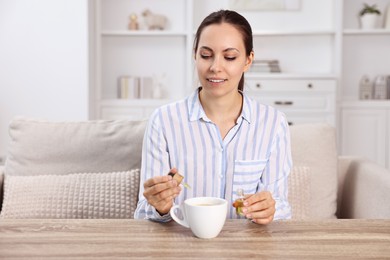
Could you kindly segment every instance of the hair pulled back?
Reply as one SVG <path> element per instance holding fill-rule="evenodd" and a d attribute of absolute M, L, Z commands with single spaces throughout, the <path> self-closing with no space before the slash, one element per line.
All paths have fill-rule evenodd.
<path fill-rule="evenodd" d="M 243 40 L 245 48 L 246 56 L 249 56 L 253 50 L 253 40 L 252 31 L 251 27 L 249 23 L 243 16 L 238 13 L 234 11 L 228 10 L 220 10 L 210 14 L 202 21 L 197 30 L 194 41 L 194 54 L 196 55 L 198 48 L 199 41 L 201 33 L 203 32 L 204 28 L 210 25 L 217 24 L 227 23 L 233 26 L 241 33 Z M 244 88 L 244 73 L 243 73 L 238 86 L 238 89 L 242 91 Z"/>

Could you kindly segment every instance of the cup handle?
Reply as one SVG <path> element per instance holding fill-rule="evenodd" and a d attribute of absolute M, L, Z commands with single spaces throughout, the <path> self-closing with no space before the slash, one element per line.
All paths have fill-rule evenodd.
<path fill-rule="evenodd" d="M 185 217 L 184 212 L 181 205 L 173 205 L 170 210 L 170 214 L 173 220 L 174 220 L 179 224 L 187 228 L 189 228 L 189 224 L 187 222 Z M 179 219 L 175 212 L 176 209 L 179 209 L 181 211 L 184 218 L 183 220 Z"/>

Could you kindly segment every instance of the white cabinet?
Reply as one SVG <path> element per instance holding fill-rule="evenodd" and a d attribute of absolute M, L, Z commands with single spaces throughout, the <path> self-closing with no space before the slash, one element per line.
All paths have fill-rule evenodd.
<path fill-rule="evenodd" d="M 390 168 L 390 156 L 388 147 L 390 147 L 390 105 L 385 102 L 381 102 L 376 104 L 356 102 L 345 102 L 342 107 L 342 117 L 341 136 L 342 134 L 341 144 L 342 154 L 360 156 L 371 160 L 380 164 L 385 167 Z"/>
<path fill-rule="evenodd" d="M 290 125 L 304 123 L 316 123 L 325 122 L 335 126 L 335 106 L 336 80 L 332 79 L 319 79 L 315 78 L 309 79 L 259 79 L 250 78 L 246 80 L 245 91 L 251 96 L 265 104 L 273 106 L 285 113 Z"/>

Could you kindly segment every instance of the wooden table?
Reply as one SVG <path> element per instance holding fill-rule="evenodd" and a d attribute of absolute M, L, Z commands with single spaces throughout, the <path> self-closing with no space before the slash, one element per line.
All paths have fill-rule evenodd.
<path fill-rule="evenodd" d="M 390 259 L 390 220 L 337 220 L 315 221 L 284 221 L 274 222 L 266 226 L 257 225 L 246 220 L 227 220 L 221 234 L 216 238 L 207 240 L 194 237 L 191 231 L 173 222 L 163 224 L 144 220 L 0 220 L 0 259 L 18 258 L 29 259 L 36 259 L 49 258 L 53 259 L 74 258 L 78 259 L 101 258 L 111 259 L 115 258 L 138 259 L 142 257 L 162 259 L 182 259 L 186 258 L 221 259 L 256 259 L 260 258 L 275 259 L 366 259 L 370 258 L 381 259 Z"/>

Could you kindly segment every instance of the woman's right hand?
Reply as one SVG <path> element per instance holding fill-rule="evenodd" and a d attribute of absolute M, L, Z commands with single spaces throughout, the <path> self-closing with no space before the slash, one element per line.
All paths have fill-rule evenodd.
<path fill-rule="evenodd" d="M 181 191 L 181 187 L 179 185 L 176 180 L 174 180 L 169 174 L 164 176 L 158 176 L 149 179 L 145 181 L 144 186 L 144 190 L 143 194 L 149 204 L 153 206 L 158 211 L 160 215 L 164 215 L 168 213 L 170 209 L 173 205 L 173 199 L 179 195 Z M 177 173 L 177 169 L 173 168 L 170 172 Z"/>

